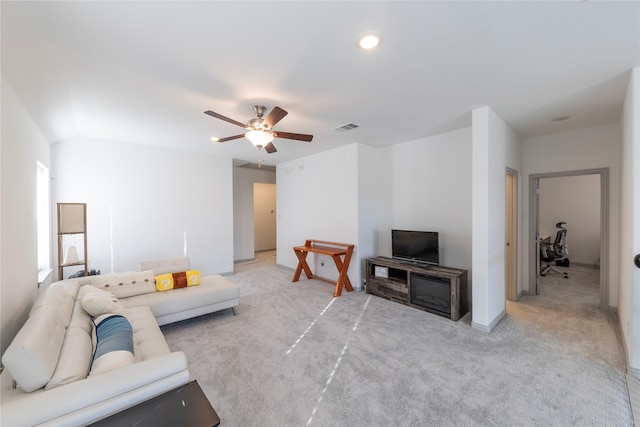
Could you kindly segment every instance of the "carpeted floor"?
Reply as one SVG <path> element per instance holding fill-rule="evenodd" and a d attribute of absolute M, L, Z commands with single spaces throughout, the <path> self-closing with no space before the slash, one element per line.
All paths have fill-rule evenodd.
<path fill-rule="evenodd" d="M 490 334 L 470 328 L 471 314 L 456 322 L 359 292 L 348 293 L 333 299 L 333 285 L 312 279 L 291 283 L 292 272 L 276 267 L 272 252 L 260 254 L 256 261 L 236 265 L 236 273 L 228 277 L 242 287 L 237 317 L 228 310 L 162 327 L 171 349 L 185 351 L 193 378 L 197 379 L 225 426 L 542 426 L 632 426 L 633 422 L 626 386 L 623 353 L 615 316 L 598 309 L 597 276 L 595 285 L 586 279 L 568 280 L 547 276 L 540 284 L 540 295 L 507 304 L 507 315 Z"/>

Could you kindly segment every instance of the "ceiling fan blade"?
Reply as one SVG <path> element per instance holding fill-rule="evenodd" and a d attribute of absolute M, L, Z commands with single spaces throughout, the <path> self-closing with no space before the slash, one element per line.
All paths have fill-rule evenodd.
<path fill-rule="evenodd" d="M 247 127 L 247 125 L 234 120 L 209 110 L 204 112 L 206 113 L 205 114 L 236 125 L 245 128 Z"/>
<path fill-rule="evenodd" d="M 277 151 L 275 147 L 272 142 L 269 142 L 268 144 L 264 146 L 265 151 L 269 154 L 273 153 Z"/>
<path fill-rule="evenodd" d="M 272 109 L 272 110 L 264 120 L 262 123 L 267 129 L 270 129 L 289 113 L 277 106 Z"/>
<path fill-rule="evenodd" d="M 274 132 L 274 137 L 289 139 L 309 142 L 313 140 L 313 135 L 295 133 L 276 131 L 278 132 Z"/>
<path fill-rule="evenodd" d="M 220 143 L 232 140 L 237 139 L 244 137 L 244 134 L 241 134 L 232 136 L 229 137 L 221 138 L 216 141 Z"/>

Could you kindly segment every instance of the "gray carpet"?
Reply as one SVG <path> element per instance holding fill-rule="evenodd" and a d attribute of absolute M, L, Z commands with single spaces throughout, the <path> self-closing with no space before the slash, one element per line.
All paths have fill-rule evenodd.
<path fill-rule="evenodd" d="M 470 328 L 470 314 L 457 322 L 371 296 L 363 292 L 348 293 L 334 300 L 332 284 L 313 280 L 291 283 L 292 272 L 277 267 L 264 254 L 262 259 L 236 267 L 236 273 L 229 277 L 241 286 L 241 300 L 237 317 L 228 310 L 162 327 L 171 349 L 185 351 L 193 378 L 197 379 L 225 426 L 632 426 L 633 421 L 626 387 L 622 347 L 615 317 L 598 309 L 597 288 L 585 281 L 582 285 L 549 277 L 540 286 L 542 295 L 507 304 L 507 315 L 490 334 Z"/>

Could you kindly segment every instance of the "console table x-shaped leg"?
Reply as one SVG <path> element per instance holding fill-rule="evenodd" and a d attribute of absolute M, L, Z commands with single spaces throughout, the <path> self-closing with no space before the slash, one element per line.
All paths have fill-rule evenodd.
<path fill-rule="evenodd" d="M 354 290 L 347 274 L 354 247 L 355 245 L 315 240 L 306 240 L 305 245 L 293 247 L 293 249 L 298 259 L 298 264 L 292 282 L 298 281 L 303 270 L 307 278 L 311 280 L 314 276 L 306 260 L 307 254 L 310 252 L 331 256 L 340 274 L 335 287 L 334 297 L 340 297 L 343 286 L 348 293 Z M 320 245 L 317 244 L 333 245 L 335 247 Z M 341 257 L 344 256 L 344 261 Z"/>

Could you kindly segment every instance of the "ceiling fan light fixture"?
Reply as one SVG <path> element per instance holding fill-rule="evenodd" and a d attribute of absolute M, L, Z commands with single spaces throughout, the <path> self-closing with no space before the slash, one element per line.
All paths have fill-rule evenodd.
<path fill-rule="evenodd" d="M 263 147 L 274 140 L 274 135 L 269 132 L 261 130 L 251 130 L 245 133 L 245 138 L 249 140 L 253 145 L 259 148 Z"/>

